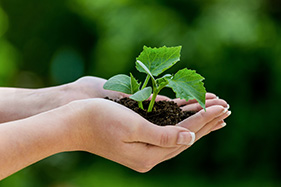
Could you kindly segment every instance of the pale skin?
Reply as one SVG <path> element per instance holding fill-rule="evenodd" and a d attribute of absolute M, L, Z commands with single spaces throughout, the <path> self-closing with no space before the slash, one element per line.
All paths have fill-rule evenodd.
<path fill-rule="evenodd" d="M 139 172 L 147 172 L 156 165 L 166 160 L 174 157 L 191 146 L 195 142 L 212 131 L 222 128 L 225 124 L 223 120 L 230 115 L 228 104 L 223 100 L 210 93 L 206 94 L 206 103 L 207 111 L 202 110 L 197 102 L 175 99 L 173 100 L 185 110 L 199 111 L 198 112 L 175 126 L 160 127 L 149 122 L 136 113 L 125 107 L 111 101 L 103 99 L 106 95 L 114 99 L 127 96 L 117 92 L 108 91 L 101 89 L 106 80 L 94 77 L 85 77 L 72 83 L 56 87 L 37 89 L 0 88 L 0 180 L 38 161 L 57 153 L 68 151 L 86 151 L 103 157 L 121 164 Z M 170 99 L 159 95 L 158 100 Z"/>

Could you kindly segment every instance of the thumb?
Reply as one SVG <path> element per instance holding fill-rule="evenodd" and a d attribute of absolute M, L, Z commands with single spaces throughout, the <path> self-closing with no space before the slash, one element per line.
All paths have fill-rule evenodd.
<path fill-rule="evenodd" d="M 147 125 L 142 126 L 139 131 L 138 136 L 138 141 L 162 147 L 175 147 L 181 145 L 187 145 L 189 146 L 193 144 L 195 140 L 195 133 L 191 132 L 187 129 L 182 127 L 176 126 L 158 126 L 154 124 L 150 123 L 144 123 Z"/>

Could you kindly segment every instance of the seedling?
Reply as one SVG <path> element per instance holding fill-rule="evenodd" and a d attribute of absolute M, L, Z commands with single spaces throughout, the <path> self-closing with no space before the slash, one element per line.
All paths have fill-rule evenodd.
<path fill-rule="evenodd" d="M 179 61 L 180 59 L 181 46 L 175 47 L 167 47 L 153 48 L 144 46 L 143 50 L 136 60 L 136 66 L 137 70 L 143 73 L 147 74 L 146 78 L 143 84 L 138 82 L 130 72 L 130 76 L 122 74 L 117 75 L 112 77 L 105 83 L 103 87 L 104 89 L 122 92 L 131 95 L 130 98 L 138 102 L 139 107 L 144 110 L 142 103 L 143 101 L 148 99 L 152 93 L 153 94 L 150 103 L 148 107 L 147 112 L 152 112 L 156 97 L 164 87 L 169 87 L 176 93 L 176 97 L 183 99 L 187 101 L 191 99 L 197 100 L 200 105 L 206 110 L 205 105 L 205 97 L 206 91 L 203 83 L 204 77 L 196 73 L 196 71 L 185 68 L 178 71 L 175 75 L 167 74 L 159 78 L 155 78 L 171 67 Z M 151 78 L 152 87 L 146 86 Z"/>

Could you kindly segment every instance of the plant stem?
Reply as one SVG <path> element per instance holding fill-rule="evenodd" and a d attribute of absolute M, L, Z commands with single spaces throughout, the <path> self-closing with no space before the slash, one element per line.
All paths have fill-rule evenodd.
<path fill-rule="evenodd" d="M 166 84 L 164 84 L 160 86 L 156 89 L 154 89 L 152 98 L 149 105 L 147 112 L 151 112 L 153 108 L 155 101 L 156 98 L 159 93 L 168 83 Z M 156 88 L 156 82 L 155 82 L 152 84 L 155 85 Z"/>
<path fill-rule="evenodd" d="M 156 98 L 159 92 L 158 91 L 154 91 L 156 92 L 153 92 L 153 95 L 150 102 L 147 112 L 151 112 L 153 108 L 155 101 Z"/>
<path fill-rule="evenodd" d="M 144 110 L 142 102 L 140 102 L 142 101 L 138 102 L 139 109 L 140 107 L 143 111 Z"/>
<path fill-rule="evenodd" d="M 145 81 L 142 86 L 141 90 L 145 88 L 147 85 L 150 78 L 149 74 L 148 76 L 147 74 Z"/>
<path fill-rule="evenodd" d="M 150 77 L 151 76 L 147 75 L 144 83 L 143 84 L 142 88 L 141 89 L 141 90 L 145 88 L 148 83 L 148 82 L 150 78 Z M 139 101 L 138 103 L 139 109 L 140 107 L 143 111 L 144 110 L 143 106 L 142 101 Z"/>

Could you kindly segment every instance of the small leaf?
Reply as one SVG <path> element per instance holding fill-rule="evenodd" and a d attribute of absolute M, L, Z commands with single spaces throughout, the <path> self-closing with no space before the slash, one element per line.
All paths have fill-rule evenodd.
<path fill-rule="evenodd" d="M 168 84 L 168 79 L 167 78 L 171 79 L 172 77 L 172 75 L 171 74 L 167 74 L 162 77 L 157 79 L 156 78 L 156 82 L 159 87 L 160 87 L 164 86 Z"/>
<path fill-rule="evenodd" d="M 158 48 L 153 48 L 144 46 L 143 50 L 139 56 L 138 55 L 137 60 L 141 61 L 149 70 L 152 74 L 153 76 L 157 76 L 172 66 L 177 62 L 180 60 L 180 56 L 181 46 L 175 47 L 166 47 L 166 46 Z M 136 68 L 141 72 L 147 72 L 138 64 L 136 64 Z"/>
<path fill-rule="evenodd" d="M 111 77 L 104 85 L 103 88 L 107 90 L 110 90 L 122 92 L 128 94 L 132 94 L 131 89 L 131 78 L 129 76 L 122 74 Z"/>
<path fill-rule="evenodd" d="M 198 74 L 193 70 L 189 70 L 185 68 L 185 69 L 180 70 L 176 73 L 172 79 L 168 78 L 167 79 L 169 82 L 168 87 L 172 88 L 176 94 L 176 96 L 182 99 L 184 99 L 188 101 L 190 99 L 196 99 L 201 106 L 205 109 L 205 97 L 206 91 L 203 83 L 204 77 Z"/>
<path fill-rule="evenodd" d="M 145 88 L 141 90 L 140 90 L 134 94 L 130 96 L 130 98 L 136 101 L 143 101 L 149 98 L 152 92 L 152 88 L 151 87 L 147 87 Z"/>
<path fill-rule="evenodd" d="M 147 66 L 140 61 L 138 60 L 137 59 L 136 64 L 139 65 L 142 69 L 143 67 L 144 73 L 147 73 L 153 80 L 154 78 L 152 74 L 148 68 L 146 67 Z"/>
<path fill-rule="evenodd" d="M 130 79 L 131 93 L 133 94 L 137 92 L 137 90 L 138 92 L 140 87 L 140 83 L 138 83 L 138 82 L 133 76 L 131 72 L 130 75 Z"/>

